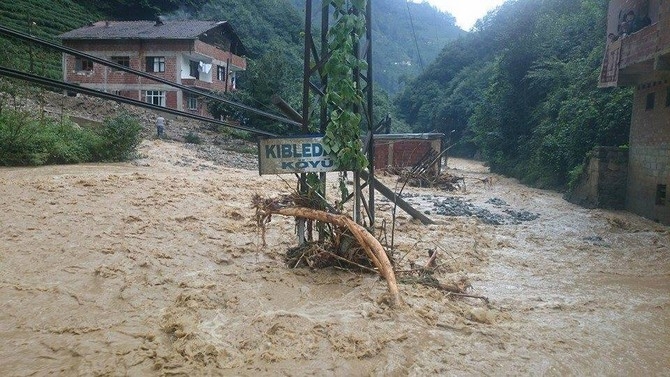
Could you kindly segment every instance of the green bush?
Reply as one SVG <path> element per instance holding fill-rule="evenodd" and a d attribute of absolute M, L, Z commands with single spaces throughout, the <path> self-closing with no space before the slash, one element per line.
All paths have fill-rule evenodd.
<path fill-rule="evenodd" d="M 37 153 L 39 148 L 35 139 L 35 135 L 38 129 L 35 124 L 36 122 L 30 118 L 28 113 L 15 111 L 3 111 L 0 115 L 0 164 L 7 166 L 20 165 L 37 165 L 44 158 Z"/>
<path fill-rule="evenodd" d="M 141 140 L 140 135 L 141 127 L 138 121 L 126 114 L 106 121 L 101 130 L 82 128 L 67 119 L 59 122 L 49 118 L 40 120 L 33 118 L 29 113 L 17 111 L 3 111 L 0 115 L 0 165 L 9 166 L 41 165 L 50 164 L 66 164 L 101 161 L 122 161 L 134 157 L 135 151 Z"/>
<path fill-rule="evenodd" d="M 134 158 L 137 146 L 141 143 L 141 134 L 142 127 L 137 119 L 128 114 L 122 114 L 114 118 L 109 118 L 104 121 L 100 136 L 101 140 L 95 148 L 94 156 L 100 161 L 123 161 Z"/>
<path fill-rule="evenodd" d="M 568 190 L 571 191 L 576 187 L 584 172 L 586 167 L 586 163 L 584 162 L 571 169 L 568 174 L 569 179 L 568 184 Z"/>
<path fill-rule="evenodd" d="M 59 123 L 49 119 L 40 122 L 32 118 L 26 113 L 5 111 L 0 117 L 0 164 L 9 166 L 24 165 L 65 164 L 86 162 L 92 160 L 91 146 L 98 142 L 98 135 L 83 129 L 68 120 Z"/>
<path fill-rule="evenodd" d="M 99 136 L 90 130 L 84 129 L 69 120 L 59 123 L 48 123 L 43 126 L 43 132 L 38 133 L 36 137 L 39 143 L 48 154 L 45 164 L 70 164 L 88 162 L 93 160 L 93 146 L 99 143 Z"/>

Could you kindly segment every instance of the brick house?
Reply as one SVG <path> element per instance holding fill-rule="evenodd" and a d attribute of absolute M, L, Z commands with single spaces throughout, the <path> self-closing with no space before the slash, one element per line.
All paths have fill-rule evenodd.
<path fill-rule="evenodd" d="M 668 202 L 668 185 L 670 185 L 670 0 L 611 0 L 609 4 L 607 39 L 606 51 L 600 78 L 599 87 L 626 86 L 634 88 L 633 109 L 629 140 L 628 171 L 625 206 L 627 210 L 666 224 L 670 224 L 670 202 Z"/>
<path fill-rule="evenodd" d="M 442 159 L 435 156 L 439 156 L 443 149 L 443 142 L 444 134 L 440 133 L 426 133 L 422 134 L 375 134 L 374 139 L 375 156 L 374 161 L 375 169 L 380 170 L 386 170 L 390 168 L 411 168 L 418 164 L 433 161 L 428 172 L 433 175 L 438 176 L 441 172 L 441 167 Z M 428 157 L 428 161 L 424 160 Z"/>
<path fill-rule="evenodd" d="M 63 45 L 137 70 L 144 71 L 179 84 L 209 91 L 226 92 L 235 90 L 237 73 L 246 69 L 245 49 L 239 38 L 227 22 L 207 21 L 165 21 L 160 19 L 156 21 L 100 21 L 60 35 Z M 201 115 L 208 115 L 204 100 L 173 87 L 90 61 L 64 53 L 62 64 L 64 81 L 126 97 Z"/>

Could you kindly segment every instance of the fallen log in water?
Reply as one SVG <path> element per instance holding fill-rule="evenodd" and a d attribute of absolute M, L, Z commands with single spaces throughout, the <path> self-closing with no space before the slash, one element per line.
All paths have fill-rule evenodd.
<path fill-rule="evenodd" d="M 363 227 L 350 218 L 344 215 L 331 213 L 304 207 L 282 207 L 275 202 L 265 201 L 259 198 L 254 198 L 254 204 L 257 211 L 258 223 L 262 225 L 266 223 L 268 217 L 274 214 L 312 220 L 332 224 L 336 226 L 348 229 L 363 249 L 368 257 L 376 268 L 379 274 L 387 281 L 388 289 L 390 296 L 390 304 L 394 307 L 399 307 L 404 305 L 400 295 L 393 267 L 385 251 L 379 241 Z"/>

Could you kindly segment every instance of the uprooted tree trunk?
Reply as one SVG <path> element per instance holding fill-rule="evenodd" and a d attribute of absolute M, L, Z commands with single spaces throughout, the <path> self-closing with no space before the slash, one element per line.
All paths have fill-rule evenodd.
<path fill-rule="evenodd" d="M 379 241 L 363 227 L 350 218 L 344 215 L 334 214 L 310 208 L 302 207 L 263 206 L 263 208 L 256 207 L 262 217 L 266 217 L 275 214 L 323 222 L 332 224 L 336 226 L 348 229 L 356 239 L 380 274 L 387 282 L 390 299 L 390 304 L 395 307 L 403 306 L 403 302 L 400 295 L 394 271 L 391 263 L 385 251 Z"/>

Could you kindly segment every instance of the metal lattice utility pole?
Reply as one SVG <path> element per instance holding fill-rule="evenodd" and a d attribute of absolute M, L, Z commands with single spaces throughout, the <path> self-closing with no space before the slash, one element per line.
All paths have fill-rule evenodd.
<path fill-rule="evenodd" d="M 303 84 L 302 125 L 303 133 L 309 133 L 309 127 L 313 120 L 311 114 L 318 114 L 319 129 L 321 133 L 325 132 L 329 116 L 328 105 L 317 99 L 325 95 L 328 84 L 328 76 L 324 72 L 323 68 L 331 54 L 328 42 L 331 14 L 335 9 L 330 0 L 321 0 L 320 37 L 318 46 L 314 37 L 315 26 L 313 0 L 306 0 L 305 11 L 304 68 Z M 361 88 L 364 96 L 363 105 L 354 109 L 365 121 L 367 129 L 364 146 L 368 156 L 369 164 L 366 176 L 369 183 L 374 180 L 373 113 L 372 47 L 371 16 L 371 0 L 367 0 L 365 14 L 365 36 L 355 43 L 354 56 L 367 61 L 367 69 L 354 69 L 354 80 L 357 86 Z M 368 185 L 368 197 L 365 201 L 359 172 L 354 172 L 355 189 L 354 217 L 358 223 L 362 223 L 360 203 L 364 206 L 370 227 L 374 226 L 374 188 L 372 184 Z M 325 173 L 321 173 L 321 179 L 325 188 Z M 319 106 L 319 112 L 314 108 Z"/>

